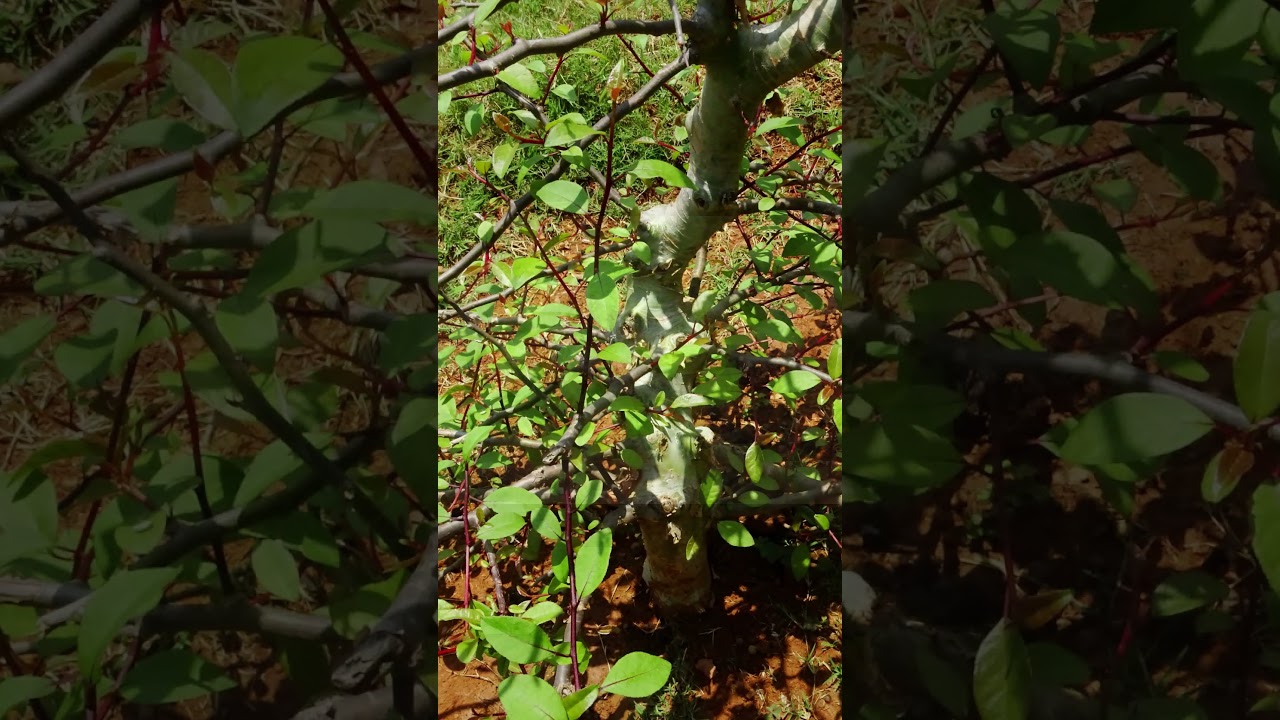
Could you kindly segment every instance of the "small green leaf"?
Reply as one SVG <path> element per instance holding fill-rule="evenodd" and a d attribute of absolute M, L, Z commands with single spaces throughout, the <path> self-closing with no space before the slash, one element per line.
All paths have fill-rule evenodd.
<path fill-rule="evenodd" d="M 1203 382 L 1209 379 L 1209 371 L 1196 359 L 1184 353 L 1176 351 L 1158 351 L 1151 355 L 1157 366 L 1173 374 L 1194 382 Z"/>
<path fill-rule="evenodd" d="M 251 137 L 268 125 L 277 115 L 342 69 L 343 56 L 336 46 L 322 39 L 299 36 L 277 36 L 267 35 L 245 42 L 236 56 L 233 79 L 234 115 L 237 129 L 246 137 Z"/>
<path fill-rule="evenodd" d="M 1274 297 L 1280 297 L 1278 293 L 1269 296 L 1250 316 L 1239 343 L 1234 363 L 1233 376 L 1237 401 L 1250 420 L 1255 422 L 1273 413 L 1280 404 L 1280 313 L 1272 310 L 1267 301 Z"/>
<path fill-rule="evenodd" d="M 149 656 L 137 663 L 128 673 L 121 684 L 119 692 L 126 701 L 140 705 L 156 705 L 182 702 L 228 690 L 238 686 L 218 667 L 187 649 L 164 650 Z"/>
<path fill-rule="evenodd" d="M 1181 398 L 1153 393 L 1127 393 L 1106 400 L 1088 412 L 1070 432 L 1060 451 L 1060 456 L 1069 461 L 1085 466 L 1138 461 L 1169 454 L 1190 444 L 1211 430 L 1214 424 L 1204 413 Z"/>
<path fill-rule="evenodd" d="M 629 345 L 625 343 L 620 342 L 614 343 L 597 353 L 597 358 L 611 362 L 624 363 L 630 363 L 632 359 L 632 353 Z"/>
<path fill-rule="evenodd" d="M 479 528 L 476 532 L 476 538 L 483 541 L 492 541 L 511 537 L 525 527 L 525 519 L 522 514 L 499 512 L 490 517 Z"/>
<path fill-rule="evenodd" d="M 521 487 L 506 486 L 495 489 L 484 497 L 484 505 L 494 512 L 504 514 L 514 514 L 518 516 L 524 516 L 544 506 L 542 500 L 533 492 Z"/>
<path fill-rule="evenodd" d="M 701 322 L 714 306 L 717 295 L 716 291 L 712 290 L 705 290 L 700 293 L 692 305 L 691 313 L 694 320 Z"/>
<path fill-rule="evenodd" d="M 758 442 L 753 442 L 749 447 L 745 455 L 745 465 L 746 471 L 750 480 L 755 483 L 760 483 L 764 476 L 765 463 L 763 450 Z"/>
<path fill-rule="evenodd" d="M 612 529 L 602 528 L 593 534 L 578 548 L 575 558 L 575 582 L 578 598 L 584 598 L 591 594 L 603 581 L 608 571 L 612 547 Z"/>
<path fill-rule="evenodd" d="M 486 639 L 496 652 L 509 661 L 521 664 L 546 661 L 554 659 L 553 645 L 545 632 L 534 623 L 526 619 L 506 616 L 491 616 L 483 619 L 479 625 Z"/>
<path fill-rule="evenodd" d="M 751 547 L 755 545 L 754 539 L 750 532 L 741 522 L 734 520 L 723 520 L 716 523 L 717 530 L 722 538 L 728 543 L 736 547 Z"/>
<path fill-rule="evenodd" d="M 52 681 L 42 676 L 30 675 L 9 677 L 0 681 L 0 717 L 9 717 L 12 711 L 33 700 L 37 700 L 52 694 L 57 688 Z"/>
<path fill-rule="evenodd" d="M 104 652 L 128 622 L 154 609 L 162 598 L 165 587 L 176 578 L 179 572 L 179 568 L 156 568 L 117 572 L 109 578 L 105 584 L 93 593 L 84 609 L 78 640 L 78 658 L 80 670 L 84 677 L 97 679 L 100 675 L 101 661 Z"/>
<path fill-rule="evenodd" d="M 86 253 L 65 262 L 35 281 L 33 288 L 39 295 L 81 295 L 142 297 L 146 291 L 138 284 L 110 266 Z"/>
<path fill-rule="evenodd" d="M 269 593 L 279 598 L 293 602 L 300 600 L 302 596 L 300 576 L 296 562 L 288 548 L 280 540 L 268 539 L 260 542 L 251 555 L 251 565 L 259 584 Z"/>
<path fill-rule="evenodd" d="M 1259 486 L 1255 491 L 1252 500 L 1253 540 L 1252 545 L 1262 570 L 1273 591 L 1280 591 L 1280 486 L 1268 484 Z"/>
<path fill-rule="evenodd" d="M 1029 710 L 1032 678 L 1030 660 L 1021 636 L 1014 625 L 1008 619 L 1002 619 L 988 634 L 980 645 L 974 667 L 974 699 L 982 720 L 1026 720 Z"/>
<path fill-rule="evenodd" d="M 528 68 L 519 63 L 513 63 L 498 73 L 497 79 L 509 85 L 514 89 L 529 98 L 537 98 L 541 96 L 541 89 Z"/>
<path fill-rule="evenodd" d="M 192 48 L 168 55 L 170 79 L 175 89 L 189 107 L 210 123 L 224 130 L 235 129 L 236 125 L 230 109 L 233 97 L 231 72 L 225 62 L 212 52 L 196 48 Z"/>
<path fill-rule="evenodd" d="M 52 313 L 27 320 L 0 335 L 0 385 L 7 383 L 16 376 L 25 361 L 56 326 L 56 321 Z"/>
<path fill-rule="evenodd" d="M 515 157 L 518 146 L 512 142 L 505 142 L 495 147 L 492 156 L 492 169 L 495 175 L 500 179 L 504 177 L 511 162 Z"/>
<path fill-rule="evenodd" d="M 1160 617 L 1166 617 L 1192 611 L 1225 599 L 1229 593 L 1229 588 L 1219 579 L 1201 571 L 1187 571 L 1174 574 L 1156 587 L 1152 597 L 1153 615 Z"/>
<path fill-rule="evenodd" d="M 303 208 L 303 214 L 318 219 L 375 222 L 392 222 L 399 221 L 416 223 L 428 227 L 435 227 L 437 222 L 437 207 L 435 199 L 430 195 L 396 183 L 374 180 L 357 180 L 319 194 Z"/>
<path fill-rule="evenodd" d="M 260 253 L 240 293 L 249 297 L 261 297 L 309 284 L 332 272 L 348 268 L 359 263 L 364 257 L 385 246 L 387 231 L 369 221 L 341 219 L 316 220 L 284 233 Z"/>
<path fill-rule="evenodd" d="M 585 213 L 589 197 L 586 191 L 579 185 L 570 181 L 557 180 L 546 184 L 537 191 L 536 196 L 553 209 L 579 214 Z"/>
<path fill-rule="evenodd" d="M 693 188 L 691 180 L 683 171 L 671 164 L 660 160 L 645 159 L 637 162 L 636 166 L 628 172 L 644 179 L 655 178 L 660 178 L 672 187 Z"/>
<path fill-rule="evenodd" d="M 623 656 L 613 665 L 601 686 L 601 690 L 626 697 L 646 697 L 659 691 L 667 682 L 670 676 L 672 664 L 662 658 L 642 652 L 636 651 Z"/>
<path fill-rule="evenodd" d="M 271 304 L 259 298 L 238 294 L 221 301 L 214 316 L 218 328 L 233 348 L 261 370 L 271 371 L 275 364 L 277 345 L 279 338 L 277 317 Z"/>
<path fill-rule="evenodd" d="M 1051 74 L 1061 30 L 1056 14 L 1039 8 L 1016 8 L 1010 3 L 1000 3 L 996 12 L 988 14 L 983 22 L 996 44 L 1007 59 L 1032 86 L 1038 88 L 1043 87 Z"/>
<path fill-rule="evenodd" d="M 523 674 L 516 674 L 503 679 L 498 687 L 498 695 L 509 720 L 571 720 L 559 693 L 545 680 L 535 675 Z"/>
<path fill-rule="evenodd" d="M 807 391 L 820 384 L 822 380 L 814 373 L 800 370 L 795 370 L 785 373 L 770 384 L 771 390 L 791 399 L 798 399 Z"/>

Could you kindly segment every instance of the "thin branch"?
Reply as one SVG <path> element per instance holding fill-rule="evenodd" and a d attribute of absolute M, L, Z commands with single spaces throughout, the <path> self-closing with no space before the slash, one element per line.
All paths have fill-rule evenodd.
<path fill-rule="evenodd" d="M 926 191 L 985 161 L 1001 157 L 1011 150 L 1001 131 L 996 130 L 964 139 L 943 142 L 936 150 L 912 161 L 893 172 L 885 183 L 862 199 L 851 212 L 856 224 L 870 232 L 883 232 L 899 229 L 899 215 L 906 206 Z M 1091 124 L 1104 114 L 1147 95 L 1177 88 L 1177 81 L 1163 65 L 1148 65 L 1133 73 L 1079 97 L 1056 105 L 1046 111 L 1061 125 Z"/>
<path fill-rule="evenodd" d="M 438 81 L 439 89 L 443 91 L 484 78 L 495 76 L 504 68 L 528 56 L 543 54 L 563 54 L 596 39 L 615 35 L 630 34 L 657 36 L 668 35 L 674 32 L 675 23 L 671 21 L 610 20 L 602 24 L 596 23 L 559 37 L 532 40 L 520 39 L 505 50 L 484 61 L 456 69 L 439 76 Z"/>
<path fill-rule="evenodd" d="M 207 604 L 168 604 L 157 607 L 144 616 L 141 624 L 133 623 L 123 631 L 124 636 L 182 632 L 231 631 L 258 632 L 274 636 L 335 643 L 343 639 L 332 626 L 332 620 L 325 616 L 300 613 L 273 607 L 252 605 L 245 599 Z M 83 601 L 93 592 L 88 586 L 78 582 L 61 583 L 0 575 L 0 602 L 45 608 L 64 608 Z"/>
<path fill-rule="evenodd" d="M 738 215 L 758 212 L 789 211 L 811 212 L 817 214 L 839 217 L 843 211 L 841 205 L 813 200 L 808 198 L 788 197 L 775 199 L 774 205 L 767 210 L 759 208 L 760 200 L 744 200 L 736 202 L 736 211 Z"/>
<path fill-rule="evenodd" d="M 311 705 L 293 716 L 292 720 L 383 720 L 391 715 L 394 708 L 394 702 L 392 688 L 388 686 L 362 694 L 349 696 L 337 695 L 324 698 Z M 414 683 L 414 720 L 436 718 L 436 704 L 430 692 L 419 683 Z"/>

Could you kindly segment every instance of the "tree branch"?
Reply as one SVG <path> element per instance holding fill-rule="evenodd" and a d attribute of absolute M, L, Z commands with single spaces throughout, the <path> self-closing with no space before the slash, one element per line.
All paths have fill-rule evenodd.
<path fill-rule="evenodd" d="M 194 168 L 196 154 L 213 166 L 243 146 L 248 139 L 235 130 L 227 130 L 191 150 L 167 156 L 96 181 L 69 194 L 75 206 L 86 208 L 130 191 L 187 173 Z M 367 89 L 358 73 L 342 73 L 334 76 L 319 87 L 277 113 L 265 126 L 270 127 L 278 119 L 285 118 L 300 109 L 324 100 L 363 93 Z M 21 236 L 51 224 L 65 213 L 57 203 L 23 205 L 24 214 L 11 213 L 0 225 L 0 246 L 4 245 L 11 234 Z M 371 68 L 373 76 L 383 84 L 394 82 L 410 75 L 414 68 L 434 57 L 435 46 L 434 41 Z"/>
<path fill-rule="evenodd" d="M 596 23 L 559 37 L 532 40 L 520 39 L 505 50 L 484 61 L 462 67 L 439 76 L 438 83 L 441 91 L 498 74 L 504 68 L 528 56 L 543 54 L 562 54 L 596 39 L 613 35 L 632 34 L 659 36 L 674 33 L 675 21 L 610 20 L 602 24 Z"/>
<path fill-rule="evenodd" d="M 373 626 L 352 652 L 331 674 L 331 681 L 336 688 L 348 692 L 365 690 L 391 670 L 393 664 L 412 664 L 412 655 L 421 645 L 431 618 L 438 594 L 436 570 L 437 539 L 434 531 L 414 572 L 386 612 Z"/>
<path fill-rule="evenodd" d="M 882 324 L 870 313 L 846 311 L 843 323 L 846 337 L 851 336 L 860 341 L 878 336 L 901 345 L 915 344 L 935 352 L 967 367 L 1008 371 L 1041 371 L 1094 378 L 1134 390 L 1164 394 L 1183 399 L 1215 421 L 1239 430 L 1249 430 L 1254 426 L 1239 407 L 1221 399 L 1163 377 L 1150 374 L 1131 365 L 1124 358 L 1107 358 L 1087 353 L 1071 352 L 1066 353 L 1013 350 L 981 340 L 966 340 L 947 335 L 933 335 L 926 338 L 916 338 L 904 325 Z M 1280 443 L 1280 424 L 1272 424 L 1266 430 L 1267 437 Z"/>
<path fill-rule="evenodd" d="M 62 96 L 109 52 L 121 44 L 154 11 L 168 4 L 168 0 L 118 0 L 49 62 L 13 88 L 0 95 L 0 127 L 9 131 L 42 106 Z"/>

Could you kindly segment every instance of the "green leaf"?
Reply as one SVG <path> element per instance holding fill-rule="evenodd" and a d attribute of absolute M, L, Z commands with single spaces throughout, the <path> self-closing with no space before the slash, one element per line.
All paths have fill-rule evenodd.
<path fill-rule="evenodd" d="M 1202 498 L 1209 503 L 1219 503 L 1231 494 L 1243 476 L 1253 467 L 1255 460 L 1254 454 L 1246 448 L 1236 443 L 1228 443 L 1223 449 L 1216 453 L 1207 465 L 1202 477 L 1201 488 Z"/>
<path fill-rule="evenodd" d="M 685 172 L 669 163 L 661 160 L 644 159 L 638 161 L 635 167 L 627 172 L 644 179 L 655 178 L 660 178 L 673 187 L 692 188 L 693 184 Z"/>
<path fill-rule="evenodd" d="M 987 15 L 983 23 L 1003 55 L 1034 88 L 1044 87 L 1052 71 L 1056 50 L 1061 34 L 1061 30 L 1056 14 L 1037 8 L 1026 9 L 1016 8 L 1010 3 L 1000 3 L 996 12 Z"/>
<path fill-rule="evenodd" d="M 746 452 L 744 462 L 746 471 L 750 480 L 755 483 L 760 483 L 764 476 L 764 471 L 765 463 L 763 450 L 758 442 L 753 442 Z"/>
<path fill-rule="evenodd" d="M 306 467 L 283 440 L 276 439 L 254 455 L 236 492 L 233 504 L 237 507 L 242 507 L 260 496 L 277 483 L 288 484 L 304 476 Z M 329 443 L 331 436 L 324 434 L 309 434 L 304 437 L 318 447 L 323 447 Z"/>
<path fill-rule="evenodd" d="M 515 157 L 518 147 L 516 143 L 510 142 L 504 142 L 494 148 L 492 155 L 492 169 L 494 174 L 500 179 L 504 177 L 510 164 Z"/>
<path fill-rule="evenodd" d="M 432 360 L 436 357 L 437 343 L 437 322 L 435 314 L 423 314 L 401 315 L 392 321 L 383 332 L 378 359 L 379 367 L 390 374 L 415 364 Z"/>
<path fill-rule="evenodd" d="M 207 140 L 206 135 L 185 122 L 170 117 L 160 117 L 144 120 L 122 129 L 110 139 L 113 144 L 124 149 L 155 148 L 171 153 L 191 150 Z"/>
<path fill-rule="evenodd" d="M 615 326 L 620 312 L 621 290 L 612 273 L 606 272 L 603 265 L 599 274 L 591 272 L 588 282 L 586 294 L 586 303 L 593 320 L 599 327 L 611 332 Z"/>
<path fill-rule="evenodd" d="M 717 521 L 716 527 L 721 537 L 729 544 L 736 547 L 751 547 L 755 545 L 754 539 L 751 533 L 741 522 L 734 520 Z"/>
<path fill-rule="evenodd" d="M 1196 359 L 1184 353 L 1176 351 L 1158 351 L 1152 354 L 1152 358 L 1158 367 L 1175 375 L 1194 382 L 1203 382 L 1208 380 L 1210 376 L 1208 369 Z"/>
<path fill-rule="evenodd" d="M 377 225 L 362 220 L 327 219 L 313 221 L 283 234 L 260 253 L 240 294 L 250 297 L 261 297 L 294 288 L 306 286 L 327 274 L 359 264 L 363 257 L 385 247 L 387 232 Z"/>
<path fill-rule="evenodd" d="M 237 130 L 246 137 L 254 135 L 271 123 L 275 116 L 319 86 L 342 69 L 344 59 L 338 48 L 322 39 L 299 36 L 266 36 L 251 40 L 242 45 L 236 58 L 233 77 L 234 115 Z"/>
<path fill-rule="evenodd" d="M 481 621 L 480 626 L 486 639 L 501 656 L 513 662 L 521 664 L 546 661 L 554 659 L 553 645 L 544 631 L 534 623 L 522 618 L 502 616 L 488 616 Z"/>
<path fill-rule="evenodd" d="M 1252 500 L 1253 540 L 1252 545 L 1262 570 L 1273 591 L 1280 591 L 1280 485 L 1261 485 L 1255 490 Z"/>
<path fill-rule="evenodd" d="M 181 702 L 236 688 L 236 683 L 217 666 L 188 650 L 173 649 L 161 651 L 143 659 L 128 672 L 120 686 L 121 696 L 130 703 L 142 705 L 155 705 Z"/>
<path fill-rule="evenodd" d="M 1093 193 L 1101 200 L 1111 205 L 1122 213 L 1128 212 L 1134 205 L 1138 196 L 1137 188 L 1131 181 L 1125 178 L 1118 178 L 1095 184 L 1092 188 Z"/>
<path fill-rule="evenodd" d="M 577 214 L 585 214 L 589 198 L 587 192 L 579 185 L 570 181 L 557 180 L 544 185 L 536 191 L 536 196 L 546 204 L 554 209 Z"/>
<path fill-rule="evenodd" d="M 864 423 L 853 429 L 845 440 L 846 473 L 891 485 L 916 488 L 936 487 L 952 477 L 963 467 L 962 459 L 949 440 L 929 429 L 904 423 L 887 421 L 878 423 Z"/>
<path fill-rule="evenodd" d="M 214 53 L 202 49 L 192 48 L 168 55 L 170 80 L 185 103 L 208 122 L 224 130 L 235 129 L 236 125 L 230 109 L 233 97 L 231 72 L 226 63 Z"/>
<path fill-rule="evenodd" d="M 251 557 L 251 565 L 260 586 L 272 595 L 295 603 L 302 598 L 301 581 L 296 561 L 286 546 L 280 540 L 268 539 L 258 543 Z"/>
<path fill-rule="evenodd" d="M 54 351 L 55 364 L 67 380 L 76 387 L 85 388 L 99 384 L 107 376 L 118 333 L 115 329 L 102 333 L 91 333 L 74 337 L 59 345 Z"/>
<path fill-rule="evenodd" d="M 982 720 L 1026 720 L 1029 712 L 1031 685 L 1031 665 L 1025 645 L 1015 626 L 1008 619 L 1002 619 L 985 637 L 978 650 L 974 668 L 974 700 Z"/>
<path fill-rule="evenodd" d="M 1236 398 L 1241 408 L 1249 419 L 1255 422 L 1272 414 L 1280 404 L 1280 313 L 1270 309 L 1273 305 L 1265 301 L 1251 313 L 1239 343 L 1233 366 L 1233 376 Z M 1280 298 L 1280 294 L 1271 294 L 1268 298 Z"/>
<path fill-rule="evenodd" d="M 1167 617 L 1198 609 L 1225 599 L 1229 593 L 1229 589 L 1223 581 L 1201 571 L 1187 571 L 1174 574 L 1156 587 L 1152 598 L 1153 614 L 1158 617 Z"/>
<path fill-rule="evenodd" d="M 1262 24 L 1266 4 L 1260 0 L 1193 0 L 1178 27 L 1177 39 L 1178 69 L 1184 79 L 1211 81 L 1216 78 L 1233 74 Z"/>
<path fill-rule="evenodd" d="M 792 399 L 798 399 L 807 391 L 820 384 L 822 380 L 815 374 L 807 371 L 794 370 L 785 373 L 770 384 L 770 388 L 775 392 Z"/>
<path fill-rule="evenodd" d="M 522 514 L 499 512 L 490 517 L 478 529 L 476 533 L 477 540 L 490 541 L 508 538 L 521 530 L 525 525 L 525 519 Z"/>
<path fill-rule="evenodd" d="M 1273 64 L 1280 61 L 1280 10 L 1267 6 L 1262 23 L 1258 29 L 1256 38 L 1259 45 L 1267 57 Z"/>
<path fill-rule="evenodd" d="M 498 695 L 509 720 L 570 720 L 560 695 L 548 682 L 535 675 L 515 674 L 504 679 L 498 686 Z"/>
<path fill-rule="evenodd" d="M 524 516 L 542 507 L 544 502 L 534 493 L 522 487 L 505 486 L 496 489 L 487 494 L 484 499 L 484 505 L 494 512 L 501 514 L 514 514 L 518 516 Z"/>
<path fill-rule="evenodd" d="M 1027 650 L 1032 667 L 1033 676 L 1037 683 L 1057 687 L 1082 686 L 1088 682 L 1092 674 L 1089 664 L 1076 654 L 1054 643 L 1041 642 L 1028 644 Z"/>
<path fill-rule="evenodd" d="M 572 119 L 562 119 L 557 121 L 549 127 L 543 144 L 547 147 L 558 147 L 570 145 L 577 142 L 583 138 L 593 135 L 602 135 L 603 133 L 597 130 L 589 124 Z"/>
<path fill-rule="evenodd" d="M 613 665 L 601 686 L 601 690 L 626 697 L 644 697 L 654 694 L 665 685 L 670 676 L 672 665 L 664 659 L 647 653 L 636 651 L 623 656 Z"/>
<path fill-rule="evenodd" d="M 435 442 L 437 405 L 433 398 L 413 398 L 401 409 L 389 438 L 387 451 L 392 464 L 410 484 L 424 484 L 436 476 L 436 459 L 433 454 L 423 452 L 423 448 Z"/>
<path fill-rule="evenodd" d="M 117 196 L 103 204 L 121 210 L 132 222 L 140 237 L 149 242 L 156 243 L 165 241 L 172 225 L 177 205 L 178 182 L 176 177 L 141 187 Z"/>
<path fill-rule="evenodd" d="M 941 658 L 927 645 L 918 645 L 915 654 L 915 664 L 918 675 L 931 697 L 946 709 L 952 717 L 963 718 L 969 714 L 970 694 L 970 686 L 962 672 Z"/>
<path fill-rule="evenodd" d="M 881 164 L 889 147 L 886 139 L 858 139 L 846 138 L 842 147 L 842 167 L 845 173 L 844 178 L 845 198 L 852 208 L 858 206 L 851 204 L 862 200 L 874 185 Z"/>
<path fill-rule="evenodd" d="M 626 364 L 631 362 L 632 356 L 630 346 L 625 343 L 614 343 L 597 353 L 597 357 L 602 360 Z"/>
<path fill-rule="evenodd" d="M 95 591 L 84 608 L 78 639 L 78 660 L 82 677 L 96 679 L 100 676 L 100 663 L 104 652 L 127 623 L 154 609 L 162 598 L 165 587 L 175 579 L 181 571 L 177 568 L 156 568 L 115 572 L 100 589 Z"/>
<path fill-rule="evenodd" d="M 272 305 L 259 297 L 238 294 L 221 301 L 215 313 L 215 321 L 219 330 L 237 353 L 262 370 L 269 371 L 274 368 L 279 337 L 279 323 Z"/>
<path fill-rule="evenodd" d="M 435 199 L 430 195 L 396 183 L 374 180 L 357 180 L 319 194 L 303 208 L 302 214 L 321 220 L 379 222 L 395 222 L 399 221 L 415 223 L 428 227 L 435 227 L 437 222 L 437 207 Z"/>
<path fill-rule="evenodd" d="M 541 97 L 541 89 L 529 69 L 519 63 L 513 63 L 497 74 L 497 79 L 507 84 L 527 97 L 533 99 Z"/>
<path fill-rule="evenodd" d="M 1075 463 L 1088 466 L 1144 460 L 1168 454 L 1187 446 L 1211 430 L 1214 423 L 1204 413 L 1181 398 L 1153 393 L 1127 393 L 1106 400 L 1085 414 L 1070 432 L 1059 453 L 1062 458 Z"/>
<path fill-rule="evenodd" d="M 40 295 L 80 295 L 142 297 L 146 292 L 140 285 L 110 266 L 86 253 L 63 263 L 35 281 L 33 288 Z"/>
<path fill-rule="evenodd" d="M 907 298 L 916 322 L 920 325 L 922 330 L 929 331 L 940 329 L 963 312 L 982 309 L 996 305 L 997 301 L 986 288 L 976 282 L 950 279 L 944 279 L 929 283 L 910 292 Z"/>
<path fill-rule="evenodd" d="M 15 378 L 25 361 L 56 326 L 56 321 L 52 313 L 27 320 L 0 335 L 0 386 Z"/>
<path fill-rule="evenodd" d="M 613 541 L 612 530 L 608 528 L 602 528 L 587 538 L 577 550 L 575 557 L 575 584 L 578 598 L 585 598 L 595 591 L 607 574 L 610 560 Z"/>
<path fill-rule="evenodd" d="M 32 700 L 38 700 L 51 694 L 57 689 L 53 682 L 42 676 L 25 675 L 6 678 L 0 681 L 0 717 L 9 717 L 9 713 Z"/>

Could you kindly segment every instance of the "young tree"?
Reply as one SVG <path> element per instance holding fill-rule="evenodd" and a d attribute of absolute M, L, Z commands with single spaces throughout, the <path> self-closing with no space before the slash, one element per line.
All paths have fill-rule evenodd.
<path fill-rule="evenodd" d="M 700 0 L 689 16 L 655 20 L 617 19 L 627 3 L 601 3 L 599 20 L 559 37 L 527 39 L 492 13 L 510 5 L 514 18 L 533 9 L 495 0 L 441 30 L 443 71 L 438 78 L 447 137 L 494 133 L 492 160 L 468 152 L 441 191 L 454 196 L 480 184 L 506 205 L 500 219 L 480 222 L 470 247 L 443 246 L 441 323 L 450 340 L 441 367 L 457 366 L 442 395 L 439 418 L 443 449 L 440 540 L 462 536 L 460 561 L 469 573 L 472 542 L 509 538 L 524 529 L 557 541 L 551 592 L 568 591 L 567 647 L 573 661 L 561 668 L 561 682 L 582 693 L 574 619 L 608 567 L 613 527 L 633 519 L 640 527 L 645 553 L 643 579 L 662 610 L 671 615 L 702 611 L 712 600 L 706 533 L 712 522 L 731 544 L 749 544 L 752 536 L 732 517 L 837 501 L 837 482 L 797 463 L 800 438 L 827 446 L 827 465 L 838 464 L 839 352 L 811 360 L 789 357 L 839 340 L 801 337 L 786 314 L 754 300 L 760 292 L 797 295 L 824 312 L 840 294 L 838 165 L 838 127 L 806 127 L 802 118 L 768 117 L 764 101 L 792 79 L 837 54 L 843 9 L 839 0 L 798 0 L 767 10 L 767 22 L 741 14 L 747 3 Z M 770 389 L 792 406 L 806 396 L 825 406 L 817 428 L 759 427 L 743 441 L 718 436 L 707 415 L 738 404 L 741 368 L 760 363 L 778 370 Z M 634 48 L 597 87 L 555 86 L 565 57 L 595 40 L 624 35 L 676 36 L 672 62 L 652 71 Z M 767 224 L 748 255 L 751 262 L 723 292 L 700 289 L 705 248 L 718 231 L 764 212 Z M 621 166 L 620 126 L 658 93 L 675 94 L 685 118 L 655 117 L 654 154 Z M 752 160 L 753 139 L 777 129 L 792 142 L 780 159 Z M 582 540 L 576 535 L 586 509 L 601 499 L 605 481 L 616 508 Z M 594 123 L 572 110 L 556 117 L 549 102 L 579 98 L 605 111 Z M 472 512 L 474 479 L 504 466 L 509 470 Z M 625 174 L 676 189 L 661 203 L 638 202 L 645 185 L 627 182 Z M 668 84 L 695 67 L 701 82 L 694 96 L 685 98 Z M 513 446 L 529 457 L 528 473 L 514 480 L 512 456 L 483 449 Z M 565 218 L 585 239 L 586 249 L 566 248 Z M 501 113 L 476 100 L 493 93 L 511 98 Z M 519 193 L 510 197 L 499 186 L 517 168 Z M 574 172 L 593 181 L 594 191 L 569 178 Z M 491 641 L 498 628 L 478 621 L 477 626 Z M 630 56 L 650 77 L 638 82 Z M 457 608 L 441 613 L 441 619 L 465 617 Z M 626 693 L 608 678 L 600 689 Z M 507 613 L 498 579 L 498 614 Z M 537 56 L 555 54 L 550 72 Z M 741 471 L 745 486 L 726 482 Z M 517 661 L 494 641 L 499 656 Z"/>
<path fill-rule="evenodd" d="M 1257 685 L 1275 626 L 1259 612 L 1280 586 L 1274 413 L 1280 404 L 1273 344 L 1277 296 L 1251 276 L 1277 247 L 1269 210 L 1258 232 L 1237 221 L 1255 196 L 1275 198 L 1280 187 L 1274 92 L 1280 11 L 1264 0 L 1063 3 L 1007 1 L 939 8 L 927 18 L 874 2 L 852 25 L 895 17 L 885 43 L 857 48 L 863 73 L 846 75 L 845 120 L 860 124 L 859 137 L 846 137 L 854 280 L 843 329 L 853 340 L 858 414 L 846 441 L 845 520 L 861 531 L 845 576 L 847 611 L 854 621 L 854 667 L 845 710 L 867 716 L 913 709 L 928 716 L 1000 718 L 1195 717 L 1241 716 L 1275 706 Z M 936 531 L 905 562 L 939 571 L 922 586 L 876 571 L 872 545 L 903 540 L 918 514 L 937 510 L 933 525 L 946 525 L 954 503 L 967 506 L 968 523 Z M 1195 617 L 1195 631 L 1233 648 L 1232 683 L 1194 668 L 1179 692 L 1156 680 L 1200 651 L 1180 633 L 1174 616 Z M 970 564 L 999 567 L 993 593 L 983 594 L 957 567 L 964 552 Z M 1195 561 L 1160 551 L 1194 530 L 1213 538 Z M 918 43 L 909 65 L 875 55 L 905 31 Z M 1161 503 L 1174 503 L 1186 513 L 1160 520 Z M 1228 238 L 1244 246 L 1237 254 L 1223 253 Z M 1096 502 L 1100 513 L 1064 510 Z M 947 558 L 934 567 L 935 541 Z"/>

